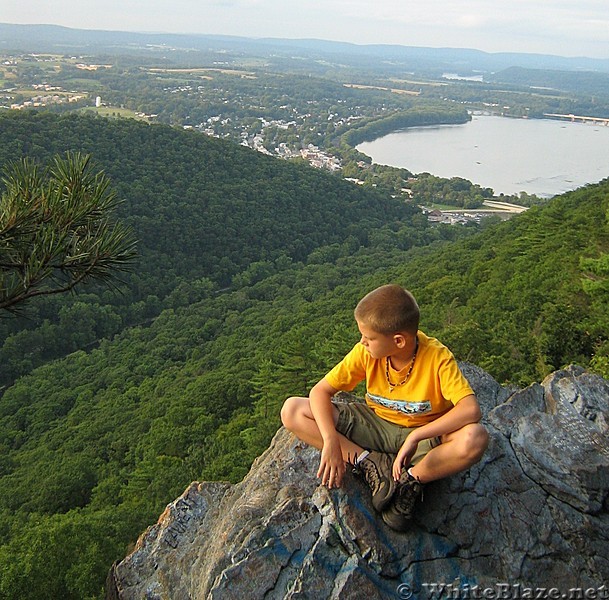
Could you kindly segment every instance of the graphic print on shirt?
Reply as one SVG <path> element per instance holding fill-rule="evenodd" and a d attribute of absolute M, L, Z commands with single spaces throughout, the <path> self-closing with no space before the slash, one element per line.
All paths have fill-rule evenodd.
<path fill-rule="evenodd" d="M 371 394 L 368 391 L 367 396 L 371 401 L 389 409 L 408 415 L 418 415 L 431 412 L 432 408 L 430 400 L 416 401 L 394 400 L 386 398 L 382 396 Z"/>

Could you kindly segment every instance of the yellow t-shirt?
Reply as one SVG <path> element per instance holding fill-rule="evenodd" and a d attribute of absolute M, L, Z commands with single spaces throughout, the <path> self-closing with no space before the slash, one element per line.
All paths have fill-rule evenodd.
<path fill-rule="evenodd" d="M 461 399 L 474 392 L 460 370 L 454 357 L 448 348 L 435 339 L 418 331 L 419 346 L 413 368 L 409 378 L 403 385 L 394 385 L 404 380 L 410 368 L 410 363 L 403 370 L 396 372 L 390 368 L 390 378 L 395 387 L 391 390 L 386 373 L 386 359 L 373 359 L 361 343 L 357 343 L 344 359 L 325 376 L 326 381 L 337 390 L 352 391 L 361 381 L 366 380 L 366 402 L 378 416 L 388 421 L 408 427 L 416 427 L 432 421 L 446 413 Z"/>

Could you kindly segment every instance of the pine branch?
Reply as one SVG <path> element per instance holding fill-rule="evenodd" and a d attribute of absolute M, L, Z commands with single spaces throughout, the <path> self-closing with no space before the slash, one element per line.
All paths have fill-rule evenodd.
<path fill-rule="evenodd" d="M 2 180 L 6 188 L 0 199 L 0 309 L 17 312 L 16 307 L 37 296 L 69 292 L 77 286 L 90 280 L 98 280 L 109 284 L 117 272 L 131 270 L 136 254 L 136 242 L 130 230 L 112 219 L 112 214 L 118 203 L 103 172 L 93 173 L 90 166 L 90 157 L 68 152 L 65 158 L 56 157 L 51 167 L 41 174 L 36 166 L 26 159 L 11 165 Z"/>

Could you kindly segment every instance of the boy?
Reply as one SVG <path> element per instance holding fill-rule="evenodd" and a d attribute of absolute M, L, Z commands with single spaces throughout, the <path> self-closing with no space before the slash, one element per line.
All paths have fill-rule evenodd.
<path fill-rule="evenodd" d="M 450 351 L 439 342 L 419 331 L 419 308 L 412 294 L 398 285 L 389 284 L 373 290 L 358 303 L 354 315 L 362 338 L 342 361 L 313 387 L 308 398 L 294 397 L 287 399 L 281 411 L 282 424 L 305 442 L 321 450 L 320 464 L 317 475 L 328 488 L 340 487 L 347 464 L 353 465 L 354 471 L 361 474 L 372 490 L 372 503 L 387 524 L 397 531 L 406 531 L 411 520 L 415 504 L 424 484 L 462 471 L 479 461 L 488 444 L 488 434 L 479 422 L 481 414 L 477 399 Z M 367 387 L 366 403 L 332 403 L 332 397 L 340 390 L 351 391 L 364 379 Z"/>

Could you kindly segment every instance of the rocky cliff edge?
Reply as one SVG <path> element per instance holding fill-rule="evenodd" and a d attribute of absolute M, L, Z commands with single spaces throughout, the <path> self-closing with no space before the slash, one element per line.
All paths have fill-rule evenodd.
<path fill-rule="evenodd" d="M 286 429 L 280 429 L 266 452 L 256 460 L 246 478 L 237 485 L 213 482 L 192 483 L 139 539 L 134 552 L 113 566 L 108 578 L 107 598 L 160 600 L 205 599 L 365 599 L 450 597 L 473 598 L 479 589 L 492 598 L 526 597 L 527 589 L 552 588 L 565 600 L 575 587 L 592 591 L 593 599 L 606 597 L 609 584 L 609 382 L 575 366 L 553 373 L 542 382 L 521 390 L 504 389 L 482 370 L 470 364 L 460 365 L 478 395 L 492 440 L 483 460 L 467 472 L 426 486 L 411 532 L 398 534 L 387 527 L 373 510 L 366 487 L 349 473 L 341 490 L 327 490 L 317 482 L 318 452 L 301 444 Z"/>

